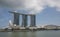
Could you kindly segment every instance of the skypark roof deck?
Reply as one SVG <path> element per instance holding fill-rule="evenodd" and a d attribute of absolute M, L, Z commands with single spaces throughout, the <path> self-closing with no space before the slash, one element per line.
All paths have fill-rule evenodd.
<path fill-rule="evenodd" d="M 29 15 L 27 16 L 36 15 L 34 14 L 26 14 L 20 13 L 13 11 L 9 11 L 10 13 L 14 13 L 20 15 Z"/>

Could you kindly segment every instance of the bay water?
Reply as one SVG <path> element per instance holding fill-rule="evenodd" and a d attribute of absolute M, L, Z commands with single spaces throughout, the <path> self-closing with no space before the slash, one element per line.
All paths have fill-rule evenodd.
<path fill-rule="evenodd" d="M 55 31 L 53 30 L 49 30 L 47 31 L 38 31 L 32 32 L 34 31 L 30 32 L 32 31 L 26 32 L 0 32 L 0 37 L 60 37 L 60 30 Z"/>

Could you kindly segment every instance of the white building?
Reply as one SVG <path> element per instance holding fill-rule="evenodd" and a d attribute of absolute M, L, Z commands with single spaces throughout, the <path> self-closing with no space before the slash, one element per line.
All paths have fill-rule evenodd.
<path fill-rule="evenodd" d="M 57 29 L 60 29 L 60 26 L 57 26 Z"/>
<path fill-rule="evenodd" d="M 24 27 L 20 27 L 20 29 L 27 29 Z"/>
<path fill-rule="evenodd" d="M 46 29 L 57 29 L 57 26 L 55 25 L 47 25 L 43 27 Z"/>
<path fill-rule="evenodd" d="M 29 29 L 37 29 L 37 27 L 29 27 Z"/>

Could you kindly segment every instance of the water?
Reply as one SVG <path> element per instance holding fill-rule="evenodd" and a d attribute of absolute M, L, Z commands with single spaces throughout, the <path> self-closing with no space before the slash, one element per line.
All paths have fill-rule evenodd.
<path fill-rule="evenodd" d="M 35 32 L 0 32 L 0 37 L 60 37 L 60 31 L 37 31 Z"/>

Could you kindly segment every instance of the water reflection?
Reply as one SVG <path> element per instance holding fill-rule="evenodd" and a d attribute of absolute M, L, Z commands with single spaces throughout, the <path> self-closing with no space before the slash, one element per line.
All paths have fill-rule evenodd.
<path fill-rule="evenodd" d="M 9 32 L 8 35 L 9 33 L 8 37 L 36 37 L 36 33 L 34 32 Z"/>
<path fill-rule="evenodd" d="M 36 32 L 30 32 L 30 36 L 28 37 L 36 37 Z"/>
<path fill-rule="evenodd" d="M 19 32 L 9 32 L 9 36 L 7 37 L 19 37 Z"/>
<path fill-rule="evenodd" d="M 21 37 L 29 37 L 27 36 L 28 34 L 27 33 L 29 32 L 22 32 L 21 35 Z"/>

